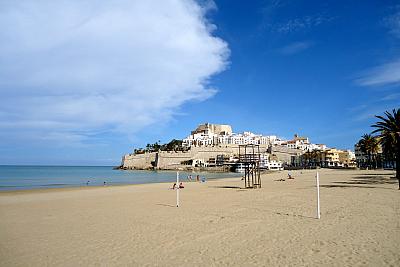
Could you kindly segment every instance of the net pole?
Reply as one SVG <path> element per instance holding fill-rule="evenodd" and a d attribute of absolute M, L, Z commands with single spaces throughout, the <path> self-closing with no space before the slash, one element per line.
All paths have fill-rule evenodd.
<path fill-rule="evenodd" d="M 320 211 L 320 189 L 319 178 L 319 174 L 317 171 L 316 177 L 316 181 L 317 197 L 317 217 L 319 220 L 321 216 Z"/>
<path fill-rule="evenodd" d="M 180 189 L 179 182 L 179 171 L 177 171 L 176 182 L 177 187 L 176 192 L 176 206 L 179 207 L 179 193 Z"/>

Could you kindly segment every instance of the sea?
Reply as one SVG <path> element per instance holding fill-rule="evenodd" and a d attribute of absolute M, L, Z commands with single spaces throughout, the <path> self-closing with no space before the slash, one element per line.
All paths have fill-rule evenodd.
<path fill-rule="evenodd" d="M 105 186 L 132 184 L 161 183 L 159 182 L 172 182 L 176 181 L 176 171 L 159 171 L 125 170 L 116 170 L 111 166 L 18 166 L 0 165 L 0 191 L 6 191 L 32 189 L 55 188 L 94 186 Z M 195 179 L 197 175 L 206 179 L 218 179 L 232 177 L 239 177 L 242 175 L 235 173 L 194 172 L 189 172 L 181 171 L 179 174 L 181 181 L 187 181 L 187 178 L 190 174 Z"/>

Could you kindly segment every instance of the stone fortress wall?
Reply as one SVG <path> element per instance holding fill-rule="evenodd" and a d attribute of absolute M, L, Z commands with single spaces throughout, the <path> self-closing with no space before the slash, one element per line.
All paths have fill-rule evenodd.
<path fill-rule="evenodd" d="M 226 146 L 191 147 L 189 151 L 163 151 L 140 154 L 130 154 L 123 156 L 121 167 L 124 169 L 173 169 L 194 167 L 195 162 L 207 162 L 211 158 L 216 158 L 218 154 L 228 158 L 233 157 L 238 157 L 239 153 L 239 145 L 228 145 Z M 268 147 L 260 145 L 260 153 L 268 153 Z M 181 163 L 187 162 L 192 161 L 194 165 L 190 166 Z"/>

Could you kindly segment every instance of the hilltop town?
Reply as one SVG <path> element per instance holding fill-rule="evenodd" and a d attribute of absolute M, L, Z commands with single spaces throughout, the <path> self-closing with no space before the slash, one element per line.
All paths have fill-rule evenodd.
<path fill-rule="evenodd" d="M 260 168 L 268 170 L 281 170 L 284 168 L 314 168 L 319 167 L 342 168 L 352 168 L 356 167 L 356 157 L 354 151 L 330 148 L 323 144 L 317 144 L 311 143 L 308 137 L 302 137 L 295 134 L 292 140 L 284 140 L 274 135 L 267 135 L 255 134 L 251 132 L 233 133 L 231 125 L 205 123 L 200 125 L 182 140 L 174 140 L 168 144 L 164 145 L 157 144 L 151 145 L 147 145 L 146 149 L 135 149 L 134 153 L 128 154 L 123 156 L 120 169 L 156 169 L 163 170 L 184 169 L 188 170 L 195 169 L 202 169 L 218 171 L 240 171 L 239 151 L 240 147 L 247 146 L 256 146 L 260 161 Z"/>

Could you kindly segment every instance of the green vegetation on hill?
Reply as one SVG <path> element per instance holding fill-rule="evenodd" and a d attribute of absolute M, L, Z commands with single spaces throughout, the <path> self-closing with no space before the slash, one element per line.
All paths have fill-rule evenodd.
<path fill-rule="evenodd" d="M 169 143 L 165 144 L 160 144 L 160 141 L 156 142 L 153 144 L 147 144 L 145 148 L 144 149 L 142 148 L 134 149 L 134 154 L 142 154 L 146 152 L 150 152 L 167 151 L 182 151 L 186 150 L 182 145 L 182 140 L 172 139 Z"/>

